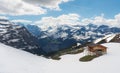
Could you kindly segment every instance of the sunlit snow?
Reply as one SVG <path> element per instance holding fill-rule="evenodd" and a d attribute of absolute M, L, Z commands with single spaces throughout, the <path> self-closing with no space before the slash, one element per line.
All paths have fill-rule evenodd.
<path fill-rule="evenodd" d="M 16 49 L 2 44 L 0 44 L 0 73 L 119 73 L 120 71 L 120 57 L 119 59 L 120 53 L 120 43 L 107 43 L 102 45 L 108 47 L 107 54 L 97 58 L 89 62 L 80 62 L 79 59 L 81 57 L 87 54 L 85 52 L 80 54 L 74 55 L 66 55 L 62 56 L 62 59 L 58 61 L 44 58 L 40 56 L 38 56 L 25 52 L 21 50 Z"/>

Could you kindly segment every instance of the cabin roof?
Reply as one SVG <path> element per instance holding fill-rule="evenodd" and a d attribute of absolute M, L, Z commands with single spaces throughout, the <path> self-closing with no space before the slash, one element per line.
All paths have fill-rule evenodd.
<path fill-rule="evenodd" d="M 87 46 L 93 48 L 97 46 L 98 47 L 107 48 L 107 47 L 99 44 L 95 44 L 94 43 L 90 44 Z"/>

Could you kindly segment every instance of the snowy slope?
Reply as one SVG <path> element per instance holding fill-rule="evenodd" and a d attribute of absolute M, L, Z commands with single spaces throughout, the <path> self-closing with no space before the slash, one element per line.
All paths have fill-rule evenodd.
<path fill-rule="evenodd" d="M 105 43 L 107 44 L 102 44 L 108 47 L 108 53 L 105 55 L 95 59 L 89 62 L 79 62 L 79 58 L 85 55 L 85 53 L 74 55 L 64 55 L 60 61 L 50 60 L 52 59 L 47 59 L 37 56 L 33 55 L 29 53 L 12 48 L 4 45 L 0 44 L 0 73 L 120 73 L 120 58 L 119 60 L 120 52 L 119 54 L 120 48 L 120 43 Z"/>
<path fill-rule="evenodd" d="M 7 46 L 0 43 L 0 73 L 43 73 L 40 71 L 44 69 L 42 69 L 43 65 L 42 66 L 43 63 L 41 62 L 44 62 L 44 58 L 41 59 L 40 57 L 33 55 L 24 51 L 20 50 Z"/>
<path fill-rule="evenodd" d="M 57 62 L 52 62 L 48 65 L 45 73 L 119 73 L 120 71 L 120 58 L 119 60 L 120 52 L 119 54 L 120 48 L 120 43 L 109 43 L 105 44 L 102 44 L 108 47 L 108 54 L 95 59 L 93 61 L 87 62 L 80 62 L 78 61 L 80 57 L 83 57 L 81 56 L 85 55 L 85 53 L 74 55 L 66 55 L 61 58 L 63 59 Z M 52 65 L 52 69 L 51 67 Z"/>

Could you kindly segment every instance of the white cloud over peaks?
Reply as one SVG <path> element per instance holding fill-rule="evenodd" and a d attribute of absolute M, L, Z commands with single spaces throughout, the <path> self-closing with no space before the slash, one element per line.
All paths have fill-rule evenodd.
<path fill-rule="evenodd" d="M 101 16 L 97 16 L 92 19 L 88 18 L 85 18 L 81 20 L 82 25 L 83 24 L 87 24 L 91 23 L 99 25 L 104 24 L 106 24 L 106 18 L 105 20 L 103 13 Z"/>
<path fill-rule="evenodd" d="M 18 19 L 20 20 L 11 20 L 11 22 L 15 22 L 16 24 L 17 22 L 24 23 L 31 23 L 33 22 L 29 20 L 25 20 L 21 19 L 22 20 Z"/>
<path fill-rule="evenodd" d="M 51 17 L 53 16 L 49 17 L 44 17 L 40 20 L 35 22 L 35 24 L 36 24 L 44 31 L 48 30 L 49 28 L 49 32 L 51 29 L 51 31 L 55 31 L 56 30 L 58 26 L 65 25 L 71 26 L 78 25 L 86 25 L 90 23 L 98 25 L 102 25 L 102 24 L 111 26 L 112 27 L 120 27 L 120 14 L 115 15 L 113 19 L 109 19 L 105 18 L 103 14 L 99 16 L 97 16 L 93 18 L 88 18 L 80 19 L 80 16 L 77 14 L 69 14 L 65 15 L 61 15 L 57 17 Z"/>
<path fill-rule="evenodd" d="M 66 14 L 68 15 L 63 15 L 56 17 L 44 17 L 40 20 L 35 22 L 35 24 L 37 24 L 41 29 L 46 30 L 49 28 L 54 28 L 54 29 L 61 25 L 70 25 L 68 26 L 80 24 L 79 21 L 79 17 L 81 17 L 77 14 Z"/>
<path fill-rule="evenodd" d="M 10 19 L 8 17 L 4 16 L 0 16 L 0 19 Z"/>
<path fill-rule="evenodd" d="M 0 0 L 0 14 L 4 14 L 15 15 L 36 15 L 43 14 L 47 12 L 47 11 L 46 7 L 47 8 L 49 9 L 60 10 L 59 4 L 60 4 L 64 2 L 68 2 L 68 0 Z"/>
<path fill-rule="evenodd" d="M 120 14 L 116 14 L 118 15 L 115 15 L 113 19 L 108 19 L 104 17 L 104 15 L 94 17 L 93 19 L 85 18 L 81 20 L 81 24 L 89 24 L 90 23 L 98 25 L 102 25 L 102 24 L 111 26 L 112 27 L 116 26 L 119 27 L 120 27 Z"/>

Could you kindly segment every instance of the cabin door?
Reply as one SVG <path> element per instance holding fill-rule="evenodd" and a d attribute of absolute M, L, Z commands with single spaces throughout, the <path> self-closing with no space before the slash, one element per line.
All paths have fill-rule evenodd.
<path fill-rule="evenodd" d="M 96 55 L 99 56 L 103 54 L 101 49 L 99 49 L 95 51 Z"/>

